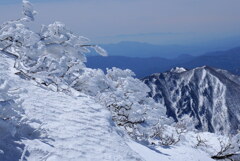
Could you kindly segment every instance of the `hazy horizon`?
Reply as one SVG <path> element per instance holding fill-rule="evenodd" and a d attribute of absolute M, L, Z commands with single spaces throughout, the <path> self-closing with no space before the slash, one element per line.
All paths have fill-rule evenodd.
<path fill-rule="evenodd" d="M 85 0 L 31 0 L 38 13 L 35 24 L 29 25 L 36 30 L 39 24 L 49 24 L 56 20 L 66 23 L 67 28 L 78 34 L 88 37 L 94 42 L 103 44 L 110 43 L 115 43 L 123 41 L 134 41 L 165 45 L 172 44 L 186 45 L 197 44 L 240 36 L 240 23 L 238 15 L 240 14 L 239 5 L 240 7 L 240 1 L 236 0 L 229 1 L 225 0 L 181 0 L 132 0 L 124 1 L 104 0 L 100 1 L 94 0 L 89 1 Z M 21 11 L 21 0 L 1 0 L 0 5 L 0 19 L 1 23 L 9 19 L 14 19 L 18 18 Z"/>

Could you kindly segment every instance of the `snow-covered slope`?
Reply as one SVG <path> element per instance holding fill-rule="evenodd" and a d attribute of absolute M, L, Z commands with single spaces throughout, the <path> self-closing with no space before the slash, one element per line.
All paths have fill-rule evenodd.
<path fill-rule="evenodd" d="M 0 77 L 10 82 L 11 86 L 17 89 L 22 89 L 20 96 L 22 100 L 22 107 L 25 111 L 25 119 L 29 119 L 28 123 L 35 129 L 30 135 L 36 135 L 33 133 L 38 133 L 41 135 L 37 135 L 31 139 L 24 139 L 18 140 L 25 146 L 22 146 L 22 156 L 23 160 L 36 161 L 44 160 L 51 161 L 77 161 L 81 160 L 85 161 L 90 160 L 107 160 L 111 161 L 116 160 L 142 160 L 125 142 L 123 135 L 114 125 L 110 117 L 110 113 L 107 109 L 98 104 L 91 98 L 85 95 L 78 97 L 69 96 L 63 93 L 54 92 L 38 87 L 34 82 L 21 79 L 16 75 L 14 75 L 13 60 L 4 57 L 0 53 Z M 20 159 L 18 155 L 15 155 L 16 158 L 12 158 L 8 161 L 14 161 Z M 0 155 L 0 160 L 4 157 L 4 153 Z M 13 145 L 5 145 L 9 147 Z"/>
<path fill-rule="evenodd" d="M 182 70 L 181 71 L 171 70 L 170 72 L 155 74 L 145 78 L 143 80 L 151 89 L 150 96 L 154 98 L 158 102 L 165 105 L 167 111 L 167 115 L 175 119 L 176 121 L 186 119 L 190 122 L 193 122 L 196 128 L 200 130 L 212 132 L 218 132 L 226 134 L 233 133 L 231 134 L 236 134 L 239 129 L 240 119 L 240 77 L 232 75 L 226 71 L 205 66 L 188 71 Z"/>
<path fill-rule="evenodd" d="M 48 142 L 49 146 L 46 152 L 43 147 L 39 148 L 39 144 L 34 143 L 31 141 L 27 143 L 30 154 L 29 160 L 36 159 L 36 156 L 42 157 L 43 156 L 48 156 L 48 160 L 79 160 L 81 157 L 81 160 L 135 160 L 138 158 L 124 142 L 124 139 L 119 136 L 114 126 L 112 126 L 111 122 L 110 114 L 107 109 L 95 103 L 91 98 L 84 96 L 76 98 L 72 98 L 63 94 L 56 94 L 51 92 L 47 92 L 39 88 L 32 88 L 33 92 L 31 90 L 31 98 L 28 93 L 21 97 L 25 100 L 23 105 L 26 109 L 26 113 L 29 118 L 40 120 L 42 123 L 40 124 L 47 134 L 47 137 L 50 137 Z"/>
<path fill-rule="evenodd" d="M 20 160 L 25 161 L 74 161 L 96 161 L 94 160 L 105 161 L 127 160 L 140 161 L 142 160 L 151 161 L 161 160 L 166 161 L 182 159 L 182 160 L 190 158 L 200 160 L 203 158 L 210 160 L 210 155 L 201 150 L 193 148 L 191 144 L 181 145 L 171 148 L 158 147 L 158 149 L 145 146 L 135 142 L 127 137 L 120 129 L 116 127 L 112 121 L 110 112 L 104 107 L 97 103 L 89 96 L 82 94 L 78 97 L 69 96 L 63 93 L 51 91 L 38 86 L 34 81 L 21 79 L 16 73 L 17 71 L 12 67 L 15 61 L 0 54 L 0 75 L 1 79 L 7 80 L 9 84 L 14 90 L 18 90 L 18 96 L 21 101 L 21 108 L 25 111 L 22 119 L 32 128 L 24 129 L 20 138 L 16 138 L 15 134 L 11 135 L 12 140 L 5 140 L 5 148 L 0 150 L 0 160 L 9 161 L 16 161 Z M 15 155 L 9 155 L 12 151 Z M 0 128 L 4 128 L 1 123 Z M 197 156 L 194 154 L 202 154 Z M 6 149 L 9 151 L 4 151 Z"/>

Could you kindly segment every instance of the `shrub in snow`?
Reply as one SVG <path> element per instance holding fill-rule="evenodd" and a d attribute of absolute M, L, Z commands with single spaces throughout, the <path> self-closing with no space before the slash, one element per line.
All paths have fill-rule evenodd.
<path fill-rule="evenodd" d="M 175 129 L 169 126 L 165 125 L 157 125 L 152 128 L 152 135 L 150 136 L 151 144 L 165 146 L 169 146 L 177 144 L 180 141 L 181 133 L 178 133 L 176 129 L 176 132 Z"/>
<path fill-rule="evenodd" d="M 118 125 L 123 126 L 126 128 L 132 128 L 136 125 L 144 122 L 145 119 L 144 116 L 148 107 L 147 102 L 147 92 L 149 92 L 149 88 L 143 83 L 139 80 L 135 78 L 133 78 L 134 74 L 132 71 L 128 70 L 122 70 L 117 68 L 113 68 L 111 69 L 107 69 L 106 79 L 110 86 L 109 90 L 105 92 L 99 93 L 99 97 L 101 97 L 105 105 L 109 108 L 112 113 L 114 119 Z"/>
<path fill-rule="evenodd" d="M 82 74 L 72 83 L 72 87 L 76 90 L 92 96 L 96 96 L 100 93 L 102 93 L 112 89 L 110 82 L 106 79 L 106 76 L 102 70 L 98 69 L 96 69 L 84 68 Z"/>
<path fill-rule="evenodd" d="M 238 161 L 240 158 L 240 135 L 230 136 L 220 135 L 212 133 L 206 132 L 197 132 L 199 133 L 192 132 L 188 132 L 184 135 L 184 139 L 182 139 L 182 142 L 186 142 L 191 143 L 193 147 L 201 150 L 204 151 L 210 155 L 213 159 L 220 160 L 227 160 Z"/>
<path fill-rule="evenodd" d="M 232 137 L 228 137 L 223 139 L 224 138 L 218 138 L 218 141 L 219 147 L 216 154 L 212 155 L 213 160 L 214 159 L 218 159 L 217 160 L 223 159 L 237 161 L 240 159 L 240 134 L 238 134 Z"/>

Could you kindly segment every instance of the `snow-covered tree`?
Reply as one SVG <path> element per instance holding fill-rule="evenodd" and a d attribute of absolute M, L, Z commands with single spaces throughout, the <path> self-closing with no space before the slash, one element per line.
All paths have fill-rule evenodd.
<path fill-rule="evenodd" d="M 23 16 L 22 20 L 27 21 L 34 21 L 35 18 L 33 17 L 37 14 L 36 10 L 35 12 L 32 5 L 28 0 L 24 0 L 22 1 L 23 5 L 23 10 L 22 12 Z"/>
<path fill-rule="evenodd" d="M 34 20 L 34 16 L 36 12 L 29 1 L 23 0 L 23 17 L 17 20 L 4 23 L 0 28 L 0 50 L 6 54 L 15 57 L 16 59 L 15 67 L 29 77 L 36 80 L 39 84 L 43 84 L 60 91 L 69 89 L 82 73 L 85 66 L 86 59 L 85 54 L 90 52 L 90 48 L 96 49 L 94 50 L 105 57 L 107 54 L 105 50 L 96 45 L 91 45 L 88 39 L 84 37 L 75 35 L 65 27 L 64 23 L 56 22 L 47 26 L 43 25 L 39 33 L 37 33 L 29 29 L 25 24 L 26 22 Z"/>
<path fill-rule="evenodd" d="M 111 69 L 107 69 L 107 72 L 106 77 L 112 88 L 112 91 L 99 94 L 103 97 L 108 98 L 104 100 L 105 105 L 109 108 L 113 115 L 113 119 L 117 122 L 118 125 L 123 126 L 126 128 L 133 128 L 138 124 L 143 123 L 145 119 L 143 114 L 145 114 L 147 109 L 149 108 L 146 102 L 148 101 L 146 96 L 149 91 L 149 88 L 143 83 L 139 80 L 135 78 L 133 78 L 134 74 L 133 72 L 127 69 L 128 70 L 122 70 L 117 68 L 113 68 Z"/>
<path fill-rule="evenodd" d="M 84 68 L 82 74 L 72 83 L 72 87 L 76 90 L 84 93 L 91 96 L 96 96 L 100 93 L 102 93 L 110 90 L 111 89 L 112 89 L 111 83 L 106 79 L 106 76 L 102 70 L 98 69 Z"/>

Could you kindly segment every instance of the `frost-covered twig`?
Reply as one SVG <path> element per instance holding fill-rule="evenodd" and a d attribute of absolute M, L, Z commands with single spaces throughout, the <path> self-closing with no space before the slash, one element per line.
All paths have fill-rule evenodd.
<path fill-rule="evenodd" d="M 207 141 L 208 140 L 202 139 L 200 135 L 197 135 L 196 140 L 197 138 L 197 141 L 196 148 L 200 146 L 207 146 L 207 143 L 206 145 Z"/>
<path fill-rule="evenodd" d="M 21 156 L 20 161 L 24 161 L 25 156 L 28 148 L 28 146 L 25 146 L 23 152 Z"/>

